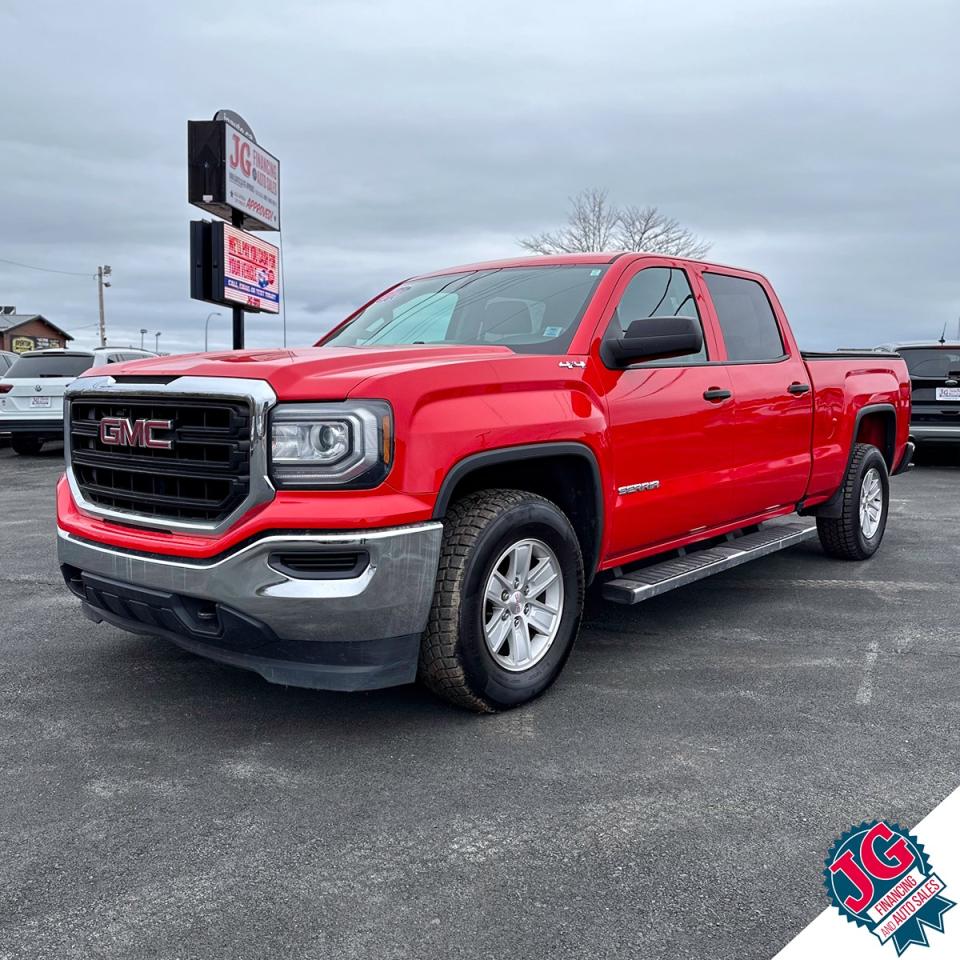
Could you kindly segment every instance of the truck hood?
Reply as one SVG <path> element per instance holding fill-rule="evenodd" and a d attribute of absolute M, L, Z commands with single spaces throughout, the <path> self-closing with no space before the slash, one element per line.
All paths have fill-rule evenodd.
<path fill-rule="evenodd" d="M 109 375 L 127 377 L 189 376 L 256 379 L 268 381 L 279 396 L 288 399 L 343 400 L 365 380 L 395 373 L 428 372 L 441 366 L 482 363 L 517 355 L 504 346 L 482 346 L 404 345 L 378 348 L 354 347 L 322 347 L 233 351 L 220 353 L 192 354 L 133 361 L 89 371 L 86 376 Z"/>

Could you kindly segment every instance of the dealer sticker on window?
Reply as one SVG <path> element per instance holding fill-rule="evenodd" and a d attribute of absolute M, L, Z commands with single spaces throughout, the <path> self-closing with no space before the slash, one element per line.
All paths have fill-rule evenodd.
<path fill-rule="evenodd" d="M 936 390 L 936 398 L 938 401 L 943 400 L 951 400 L 960 401 L 960 387 L 938 387 Z"/>
<path fill-rule="evenodd" d="M 831 902 L 848 921 L 864 927 L 884 944 L 892 942 L 898 957 L 912 944 L 928 946 L 927 930 L 944 931 L 944 914 L 957 904 L 943 895 L 946 884 L 933 870 L 929 858 L 917 838 L 896 824 L 874 821 L 865 822 L 841 835 L 829 852 L 824 873 L 826 889 Z"/>

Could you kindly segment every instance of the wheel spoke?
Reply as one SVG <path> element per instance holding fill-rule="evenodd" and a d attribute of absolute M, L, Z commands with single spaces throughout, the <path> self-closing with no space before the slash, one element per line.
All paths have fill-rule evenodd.
<path fill-rule="evenodd" d="M 557 580 L 558 574 L 550 558 L 543 558 L 527 579 L 529 590 L 528 596 L 532 598 L 540 596 L 547 588 Z"/>
<path fill-rule="evenodd" d="M 528 621 L 540 634 L 549 635 L 554 623 L 556 614 L 549 612 L 548 608 L 538 607 L 531 607 L 527 617 Z"/>
<path fill-rule="evenodd" d="M 485 599 L 499 609 L 504 606 L 504 601 L 502 597 L 504 591 L 510 592 L 504 580 L 499 573 L 495 571 L 494 574 L 488 581 L 485 593 Z"/>
<path fill-rule="evenodd" d="M 522 584 L 528 579 L 532 555 L 532 543 L 525 541 L 516 545 L 510 555 L 509 569 L 508 576 L 515 584 Z"/>
<path fill-rule="evenodd" d="M 505 620 L 498 615 L 493 622 L 487 625 L 485 631 L 488 647 L 494 655 L 500 653 L 511 631 L 512 622 L 509 618 Z"/>
<path fill-rule="evenodd" d="M 515 665 L 519 666 L 530 658 L 530 639 L 527 625 L 522 618 L 515 618 L 514 621 L 507 621 L 513 624 L 510 636 L 510 652 Z"/>

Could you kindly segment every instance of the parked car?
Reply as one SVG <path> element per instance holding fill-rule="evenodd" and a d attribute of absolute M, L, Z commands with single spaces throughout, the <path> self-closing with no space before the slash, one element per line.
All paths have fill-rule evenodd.
<path fill-rule="evenodd" d="M 152 352 L 135 349 L 107 348 L 86 351 L 63 349 L 47 349 L 27 352 L 17 357 L 0 382 L 0 432 L 11 433 L 11 446 L 19 454 L 37 454 L 46 441 L 64 439 L 63 399 L 66 386 L 86 370 L 107 364 L 157 356 Z"/>
<path fill-rule="evenodd" d="M 919 445 L 960 444 L 960 343 L 942 343 L 938 341 L 889 344 L 877 349 L 897 352 L 904 358 L 911 376 L 912 395 L 911 438 Z"/>
<path fill-rule="evenodd" d="M 905 362 L 893 353 L 801 354 L 771 284 L 758 273 L 652 255 L 596 254 L 511 260 L 456 268 L 402 282 L 366 304 L 313 348 L 180 356 L 122 365 L 117 380 L 93 369 L 69 386 L 66 474 L 58 486 L 58 549 L 63 576 L 90 619 L 164 637 L 203 656 L 256 671 L 275 683 L 341 690 L 368 689 L 421 680 L 451 702 L 481 712 L 516 706 L 543 692 L 559 675 L 577 636 L 586 584 L 598 576 L 607 599 L 630 604 L 818 535 L 829 556 L 864 561 L 880 547 L 888 515 L 888 477 L 909 463 L 909 379 Z M 783 521 L 798 512 L 817 521 Z"/>

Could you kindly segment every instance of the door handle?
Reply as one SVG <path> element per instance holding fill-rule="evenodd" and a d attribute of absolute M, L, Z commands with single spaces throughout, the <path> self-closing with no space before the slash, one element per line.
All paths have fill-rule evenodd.
<path fill-rule="evenodd" d="M 703 392 L 704 399 L 713 402 L 719 402 L 730 398 L 732 394 L 730 390 L 715 388 L 711 388 Z"/>
<path fill-rule="evenodd" d="M 788 388 L 788 393 L 795 395 L 801 395 L 808 392 L 811 389 L 809 383 L 793 382 Z"/>

